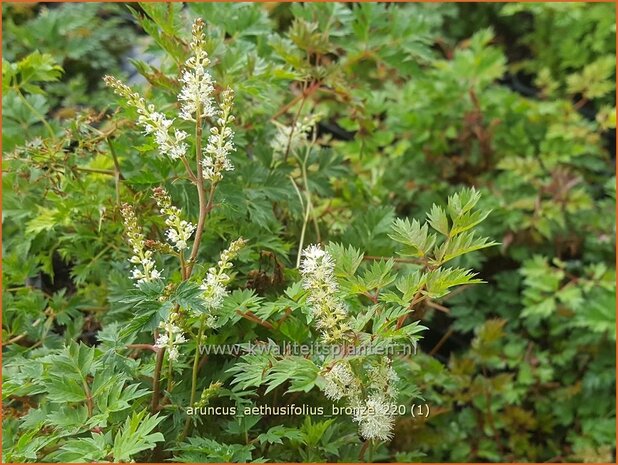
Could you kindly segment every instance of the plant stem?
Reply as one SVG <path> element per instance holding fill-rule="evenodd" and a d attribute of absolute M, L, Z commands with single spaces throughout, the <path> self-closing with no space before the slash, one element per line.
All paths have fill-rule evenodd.
<path fill-rule="evenodd" d="M 427 306 L 443 312 L 447 314 L 450 314 L 450 309 L 444 306 L 430 300 L 427 300 L 426 303 Z"/>
<path fill-rule="evenodd" d="M 273 325 L 267 321 L 263 320 L 256 316 L 253 312 L 249 311 L 243 312 L 239 309 L 237 309 L 236 312 L 237 314 L 246 319 L 253 322 L 272 330 L 275 329 Z"/>
<path fill-rule="evenodd" d="M 297 254 L 297 260 L 296 267 L 299 268 L 300 266 L 303 248 L 304 246 L 304 242 L 306 231 L 306 229 L 308 222 L 310 210 L 310 206 L 311 205 L 307 204 L 306 212 L 303 221 L 299 243 L 299 248 Z"/>
<path fill-rule="evenodd" d="M 82 379 L 84 391 L 86 395 L 86 401 L 88 413 L 88 417 L 90 418 L 92 416 L 94 407 L 93 403 L 92 394 L 87 382 L 88 381 L 84 378 Z"/>
<path fill-rule="evenodd" d="M 115 172 L 113 170 L 101 169 L 84 167 L 80 167 L 76 166 L 75 169 L 79 171 L 108 175 L 113 176 L 115 176 Z"/>
<path fill-rule="evenodd" d="M 193 172 L 190 166 L 188 161 L 185 156 L 181 156 L 181 160 L 187 171 L 188 175 L 192 182 L 197 183 L 197 178 L 195 174 Z"/>
<path fill-rule="evenodd" d="M 168 393 L 171 391 L 172 387 L 172 361 L 168 359 L 168 363 L 167 380 L 167 389 L 166 389 Z"/>
<path fill-rule="evenodd" d="M 206 315 L 203 314 L 200 319 L 200 325 L 196 341 L 196 349 L 194 359 L 192 377 L 191 393 L 189 406 L 193 407 L 195 402 L 197 383 L 197 377 L 199 369 L 199 360 L 201 341 L 205 328 Z M 191 420 L 190 416 L 187 416 L 182 434 L 179 438 L 179 441 L 183 441 L 189 433 L 191 425 Z"/>
<path fill-rule="evenodd" d="M 5 343 L 2 344 L 3 346 L 18 342 L 20 340 L 26 337 L 27 335 L 27 333 L 23 333 L 21 334 L 16 336 L 10 339 Z"/>
<path fill-rule="evenodd" d="M 302 252 L 304 245 L 306 230 L 310 215 L 313 211 L 313 205 L 309 186 L 306 166 L 310 152 L 312 146 L 309 146 L 306 151 L 304 160 L 297 159 L 300 165 L 305 190 L 306 204 L 305 214 L 301 231 L 301 235 L 299 243 L 299 247 L 297 255 L 297 260 L 296 267 L 299 268 L 300 266 Z M 315 216 L 314 219 L 314 223 L 318 237 L 319 235 L 319 230 L 315 221 Z M 300 197 L 300 192 L 297 187 L 297 191 Z M 297 186 L 292 179 L 295 188 Z M 302 198 L 301 196 L 301 205 L 303 205 Z"/>
<path fill-rule="evenodd" d="M 112 157 L 114 165 L 114 174 L 115 186 L 116 200 L 118 207 L 120 204 L 120 181 L 123 177 L 121 172 L 120 167 L 116 153 L 110 137 L 107 137 L 106 140 L 110 150 Z"/>
<path fill-rule="evenodd" d="M 307 89 L 307 84 L 305 81 L 303 84 L 302 97 L 299 108 L 296 113 L 292 122 L 290 133 L 288 138 L 286 150 L 284 156 L 284 160 L 287 160 L 290 151 L 292 139 L 296 128 L 296 124 L 299 118 L 307 97 L 306 91 Z"/>
<path fill-rule="evenodd" d="M 198 106 L 197 110 L 196 123 L 196 165 L 197 173 L 195 177 L 195 183 L 197 188 L 199 204 L 199 211 L 198 222 L 192 249 L 188 262 L 185 274 L 186 280 L 190 277 L 193 269 L 194 263 L 197 257 L 206 218 L 208 211 L 202 168 L 202 122 L 200 114 L 202 109 Z M 190 168 L 187 168 L 191 177 Z"/>
<path fill-rule="evenodd" d="M 369 445 L 369 440 L 365 440 L 360 450 L 359 455 L 359 459 L 360 461 L 364 461 L 364 457 L 366 452 Z"/>
<path fill-rule="evenodd" d="M 452 327 L 449 327 L 448 331 L 445 333 L 434 347 L 429 353 L 430 356 L 434 356 L 443 345 L 450 337 L 452 335 L 454 331 Z"/>
<path fill-rule="evenodd" d="M 397 322 L 396 329 L 400 329 L 404 324 L 407 318 L 413 310 L 413 308 L 416 304 L 420 302 L 426 298 L 426 296 L 421 295 L 425 285 L 423 285 L 417 292 L 410 304 L 409 303 L 408 309 L 409 311 L 400 317 L 398 318 Z"/>
<path fill-rule="evenodd" d="M 187 269 L 186 266 L 186 262 L 184 256 L 184 252 L 181 251 L 179 254 L 180 268 L 181 274 L 183 281 L 187 279 L 188 277 L 186 274 Z"/>
<path fill-rule="evenodd" d="M 146 350 L 150 350 L 157 353 L 158 349 L 151 344 L 129 344 L 128 343 L 127 348 L 131 349 Z"/>
<path fill-rule="evenodd" d="M 207 215 L 212 208 L 216 184 L 212 182 L 209 193 L 207 198 L 204 186 L 204 180 L 202 166 L 202 138 L 203 130 L 202 126 L 201 109 L 199 105 L 196 111 L 196 126 L 195 130 L 196 142 L 196 175 L 193 174 L 187 162 L 185 165 L 190 177 L 194 178 L 198 194 L 199 208 L 199 216 L 194 240 L 190 256 L 187 262 L 182 264 L 183 270 L 183 280 L 188 280 L 191 276 L 197 257 Z M 196 351 L 193 364 L 192 381 L 190 400 L 190 406 L 194 406 L 197 386 L 197 376 L 199 369 L 199 359 L 201 342 L 205 328 L 206 315 L 202 315 L 200 319 L 200 325 L 196 342 Z M 192 425 L 190 416 L 187 416 L 183 431 L 179 437 L 179 441 L 184 440 L 188 434 Z"/>
<path fill-rule="evenodd" d="M 153 414 L 157 413 L 159 400 L 160 390 L 160 376 L 163 363 L 164 359 L 165 348 L 161 346 L 157 351 L 155 366 L 155 369 L 153 377 L 153 392 L 151 410 Z"/>

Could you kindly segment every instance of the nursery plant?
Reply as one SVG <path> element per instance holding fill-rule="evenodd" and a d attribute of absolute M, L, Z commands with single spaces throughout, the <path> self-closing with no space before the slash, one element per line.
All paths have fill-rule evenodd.
<path fill-rule="evenodd" d="M 615 450 L 615 182 L 611 153 L 614 77 L 602 60 L 614 51 L 603 26 L 614 5 L 595 5 L 595 13 L 573 8 L 489 4 L 472 9 L 454 4 L 299 4 L 138 3 L 120 6 L 69 5 L 29 10 L 3 6 L 14 41 L 3 43 L 3 172 L 3 459 L 8 462 L 231 462 L 610 461 Z M 71 18 L 64 31 L 79 30 L 81 7 L 104 26 L 82 47 L 50 25 L 49 37 L 64 37 L 72 54 L 65 56 L 52 39 L 35 51 L 28 39 L 28 25 L 53 23 L 66 12 Z M 578 42 L 582 30 L 596 31 L 591 53 L 575 63 L 565 51 L 551 55 L 536 45 L 554 28 Z M 140 53 L 126 61 L 124 48 L 102 50 L 94 45 L 117 31 L 140 38 Z M 522 93 L 508 76 L 527 80 L 535 95 Z M 73 84 L 79 70 L 94 79 L 87 89 Z M 532 17 L 509 30 L 503 21 L 518 14 Z M 519 56 L 505 37 L 515 33 Z"/>

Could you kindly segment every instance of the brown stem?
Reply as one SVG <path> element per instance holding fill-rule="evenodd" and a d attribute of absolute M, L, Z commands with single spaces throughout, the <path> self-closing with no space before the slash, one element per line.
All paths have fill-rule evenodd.
<path fill-rule="evenodd" d="M 198 366 L 198 372 L 200 371 L 208 360 L 208 355 L 204 355 L 200 360 Z"/>
<path fill-rule="evenodd" d="M 577 101 L 574 105 L 574 108 L 577 110 L 581 109 L 583 106 L 587 104 L 589 100 L 587 98 L 583 97 Z"/>
<path fill-rule="evenodd" d="M 172 363 L 171 360 L 168 360 L 167 382 L 167 392 L 170 393 L 172 389 L 173 375 L 172 367 Z"/>
<path fill-rule="evenodd" d="M 364 292 L 361 294 L 368 298 L 375 304 L 379 303 L 378 302 L 378 297 L 368 292 Z"/>
<path fill-rule="evenodd" d="M 194 241 L 190 257 L 186 265 L 186 270 L 184 274 L 185 280 L 190 278 L 197 257 L 207 215 L 213 207 L 214 195 L 216 187 L 216 182 L 211 182 L 210 190 L 207 198 L 204 186 L 204 182 L 202 166 L 202 121 L 200 116 L 196 116 L 196 164 L 197 174 L 195 181 L 198 193 L 199 207 L 199 214 L 197 227 Z M 198 106 L 197 115 L 199 115 L 201 110 Z"/>
<path fill-rule="evenodd" d="M 153 392 L 151 410 L 154 415 L 158 410 L 159 401 L 160 393 L 160 376 L 164 358 L 165 349 L 166 348 L 162 347 L 156 350 L 157 355 L 156 356 L 155 369 L 153 377 Z"/>
<path fill-rule="evenodd" d="M 270 323 L 266 321 L 261 319 L 252 312 L 251 311 L 243 312 L 241 310 L 237 310 L 237 314 L 248 320 L 258 324 L 272 330 L 274 329 L 274 326 Z"/>
<path fill-rule="evenodd" d="M 289 153 L 291 146 L 292 137 L 293 137 L 297 122 L 300 116 L 300 114 L 308 98 L 320 88 L 320 81 L 316 81 L 308 87 L 304 84 L 303 90 L 301 96 L 300 94 L 301 100 L 300 105 L 293 119 L 290 133 L 284 158 L 284 160 L 288 160 Z"/>
<path fill-rule="evenodd" d="M 291 146 L 291 143 L 294 133 L 298 119 L 306 101 L 307 95 L 306 90 L 308 89 L 305 82 L 302 93 L 302 98 L 298 109 L 293 119 L 290 132 L 284 157 L 284 160 L 287 160 Z"/>
<path fill-rule="evenodd" d="M 400 329 L 404 324 L 407 318 L 413 309 L 414 305 L 415 305 L 420 302 L 426 298 L 426 296 L 421 296 L 422 291 L 424 287 L 423 285 L 417 292 L 413 299 L 408 308 L 410 311 L 400 317 L 397 321 L 396 329 Z"/>
<path fill-rule="evenodd" d="M 438 342 L 434 348 L 430 351 L 429 355 L 432 356 L 437 352 L 453 333 L 454 332 L 452 328 L 449 328 L 448 330 L 442 337 Z"/>
<path fill-rule="evenodd" d="M 197 228 L 192 250 L 186 266 L 185 279 L 189 279 L 191 275 L 196 261 L 203 232 L 205 221 L 210 211 L 213 207 L 213 203 L 216 186 L 215 182 L 211 186 L 207 201 L 203 185 L 203 180 L 198 178 L 198 192 L 200 209 Z"/>
<path fill-rule="evenodd" d="M 364 457 L 367 449 L 369 445 L 369 440 L 365 440 L 365 441 L 362 446 L 359 455 L 359 459 L 360 461 L 364 461 Z"/>
<path fill-rule="evenodd" d="M 197 183 L 197 178 L 195 174 L 193 172 L 188 161 L 185 156 L 181 156 L 181 160 L 187 171 L 188 175 L 192 182 Z"/>
<path fill-rule="evenodd" d="M 461 286 L 456 289 L 448 294 L 448 295 L 441 298 L 441 301 L 444 301 L 450 299 L 455 296 L 463 292 L 468 289 L 469 286 L 465 285 Z"/>
<path fill-rule="evenodd" d="M 284 322 L 286 321 L 288 317 L 292 314 L 292 309 L 289 307 L 288 306 L 285 310 L 283 317 L 280 318 L 277 322 L 277 323 L 279 326 Z"/>
<path fill-rule="evenodd" d="M 199 207 L 199 214 L 196 232 L 190 257 L 187 266 L 187 271 L 184 276 L 190 277 L 193 267 L 193 265 L 197 257 L 207 214 L 207 204 L 206 195 L 204 187 L 204 183 L 202 167 L 202 123 L 200 115 L 201 110 L 198 106 L 196 121 L 196 167 L 197 171 L 196 180 L 196 185 L 198 193 Z"/>
<path fill-rule="evenodd" d="M 155 345 L 149 344 L 129 344 L 128 343 L 127 348 L 131 349 L 144 350 L 150 350 L 154 352 L 155 352 L 159 350 L 153 346 Z"/>
<path fill-rule="evenodd" d="M 184 252 L 180 252 L 179 257 L 180 265 L 180 269 L 183 282 L 184 280 L 185 282 L 188 278 L 187 273 L 186 275 L 187 271 L 186 261 L 184 257 Z"/>
<path fill-rule="evenodd" d="M 303 91 L 295 97 L 289 102 L 280 108 L 271 118 L 271 120 L 275 120 L 279 117 L 285 113 L 292 107 L 301 99 L 306 98 L 312 94 L 320 88 L 320 82 L 316 81 L 309 89 L 303 89 Z"/>
<path fill-rule="evenodd" d="M 429 300 L 426 303 L 427 306 L 443 312 L 447 314 L 450 314 L 450 309 L 444 306 Z"/>

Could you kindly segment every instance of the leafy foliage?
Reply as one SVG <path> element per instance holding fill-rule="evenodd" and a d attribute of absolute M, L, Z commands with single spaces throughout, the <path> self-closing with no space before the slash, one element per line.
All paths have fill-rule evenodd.
<path fill-rule="evenodd" d="M 194 3 L 3 5 L 3 458 L 7 462 L 177 461 L 181 462 L 352 461 L 614 461 L 615 435 L 615 181 L 612 150 L 615 133 L 615 7 L 609 4 L 403 4 L 361 3 L 220 4 Z M 102 74 L 131 75 L 130 84 L 166 115 L 177 114 L 183 65 L 190 51 L 190 23 L 201 15 L 217 102 L 222 88 L 235 89 L 233 169 L 216 185 L 192 275 L 166 241 L 166 219 L 150 196 L 153 188 L 164 186 L 186 220 L 196 223 L 202 206 L 183 161 L 157 156 L 157 145 L 135 125 L 138 114 L 102 87 Z M 326 398 L 328 374 L 342 357 L 292 353 L 290 347 L 318 343 L 317 317 L 299 269 L 304 248 L 320 242 L 332 259 L 336 296 L 347 313 L 352 345 L 413 347 L 416 351 L 387 358 L 399 381 L 398 405 L 430 405 L 428 419 L 399 414 L 393 421 L 393 440 L 364 442 L 352 417 L 327 413 L 344 402 Z M 120 209 L 128 202 L 166 280 L 133 285 L 129 279 L 131 250 L 126 242 Z M 241 236 L 248 242 L 225 274 L 230 287 L 216 311 L 206 303 L 201 286 L 231 240 Z M 185 340 L 175 361 L 156 344 L 172 314 Z M 385 357 L 346 355 L 355 377 L 368 392 L 371 372 Z M 325 414 L 280 415 L 250 410 L 258 405 L 291 406 L 323 407 Z M 188 153 L 196 152 L 195 123 L 176 118 L 174 126 L 188 133 Z"/>

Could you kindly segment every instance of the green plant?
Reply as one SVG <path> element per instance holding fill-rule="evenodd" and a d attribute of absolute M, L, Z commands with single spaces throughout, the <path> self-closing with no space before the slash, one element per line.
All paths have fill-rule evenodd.
<path fill-rule="evenodd" d="M 100 91 L 102 73 L 120 71 L 122 55 L 128 50 L 132 34 L 118 15 L 119 7 L 113 4 L 84 4 L 76 5 L 60 4 L 53 7 L 11 4 L 3 4 L 4 33 L 3 50 L 3 107 L 9 110 L 3 116 L 3 148 L 7 151 L 39 136 L 48 137 L 55 134 L 80 112 L 86 113 L 86 108 L 101 109 L 107 101 Z"/>
<path fill-rule="evenodd" d="M 117 75 L 115 50 L 86 72 L 97 82 L 83 92 L 64 84 L 78 74 L 71 60 L 88 61 L 97 53 L 54 32 L 36 53 L 26 40 L 6 42 L 3 201 L 4 460 L 9 461 L 130 461 L 231 462 L 266 461 L 610 461 L 613 456 L 615 405 L 614 225 L 615 179 L 607 145 L 614 104 L 602 60 L 614 51 L 602 28 L 609 6 L 597 5 L 594 15 L 576 5 L 560 7 L 498 5 L 402 4 L 290 4 L 144 3 L 129 8 L 149 57 L 137 56 L 131 61 L 147 84 L 105 78 L 112 90 L 99 88 L 103 72 Z M 545 32 L 562 30 L 576 41 L 583 29 L 596 44 L 575 64 L 568 53 L 546 54 L 533 46 Z M 508 86 L 509 73 L 524 67 L 539 78 L 548 65 L 558 86 L 550 92 L 540 80 L 535 99 Z M 58 23 L 57 12 L 3 7 L 16 37 L 30 24 Z M 102 8 L 115 18 L 98 38 L 124 30 L 123 7 L 88 7 L 93 22 Z M 53 116 L 91 98 L 92 106 L 66 119 Z M 507 29 L 503 21 L 516 13 L 529 19 Z M 80 9 L 62 8 L 79 30 Z M 71 61 L 53 45 L 67 39 Z M 22 102 L 46 99 L 33 114 Z M 589 91 L 593 104 L 581 103 L 579 93 Z M 525 61 L 510 45 L 525 46 Z M 189 35 L 191 20 L 204 17 Z M 597 116 L 581 112 L 595 106 Z"/>

